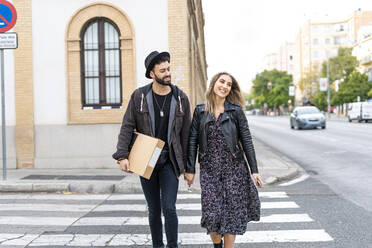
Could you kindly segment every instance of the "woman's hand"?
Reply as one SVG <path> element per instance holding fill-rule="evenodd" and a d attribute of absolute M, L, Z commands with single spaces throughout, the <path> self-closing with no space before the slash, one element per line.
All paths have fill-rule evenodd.
<path fill-rule="evenodd" d="M 184 175 L 184 179 L 186 180 L 189 187 L 193 184 L 195 174 L 187 173 L 185 171 Z"/>
<path fill-rule="evenodd" d="M 257 173 L 253 173 L 252 176 L 254 180 L 255 185 L 260 188 L 261 188 L 265 187 L 263 186 L 263 182 L 259 174 Z"/>

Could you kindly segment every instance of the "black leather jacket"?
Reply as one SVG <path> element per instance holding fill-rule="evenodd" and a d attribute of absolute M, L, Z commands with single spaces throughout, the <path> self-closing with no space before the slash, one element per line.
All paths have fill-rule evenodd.
<path fill-rule="evenodd" d="M 112 155 L 114 159 L 125 158 L 129 158 L 130 147 L 133 131 L 136 131 L 151 136 L 155 137 L 155 122 L 152 92 L 152 83 L 135 90 L 132 95 L 123 118 L 122 124 L 118 138 L 117 151 Z M 168 141 L 170 159 L 173 165 L 173 168 L 177 177 L 184 172 L 184 168 L 187 163 L 187 149 L 189 133 L 191 122 L 190 104 L 187 95 L 180 89 L 176 86 L 172 84 L 171 86 L 173 96 L 171 101 L 169 122 L 168 129 Z"/>
<path fill-rule="evenodd" d="M 222 131 L 231 152 L 235 159 L 244 159 L 244 153 L 248 162 L 251 173 L 258 173 L 258 171 L 255 153 L 251 135 L 249 129 L 247 120 L 242 107 L 238 104 L 225 101 L 225 110 L 221 117 L 221 123 Z M 214 121 L 213 116 L 205 112 L 205 104 L 200 104 L 195 107 L 189 136 L 188 147 L 188 158 L 187 165 L 185 169 L 186 173 L 195 173 L 195 165 L 198 147 L 199 149 L 199 153 L 198 162 L 205 154 L 207 149 L 207 123 Z"/>

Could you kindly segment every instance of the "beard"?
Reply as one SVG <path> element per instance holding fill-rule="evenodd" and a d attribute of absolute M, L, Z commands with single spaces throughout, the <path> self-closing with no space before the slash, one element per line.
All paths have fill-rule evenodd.
<path fill-rule="evenodd" d="M 169 76 L 166 76 L 161 79 L 154 73 L 155 79 L 155 81 L 162 85 L 167 86 L 171 85 L 171 78 L 170 74 Z M 164 79 L 166 78 L 169 77 L 169 81 L 166 82 Z"/>

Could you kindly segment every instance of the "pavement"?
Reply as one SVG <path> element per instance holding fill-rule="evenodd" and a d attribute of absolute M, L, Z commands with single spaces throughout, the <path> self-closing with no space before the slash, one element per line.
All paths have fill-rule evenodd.
<path fill-rule="evenodd" d="M 7 169 L 7 180 L 2 180 L 2 173 L 0 180 L 0 193 L 9 192 L 27 193 L 35 192 L 58 193 L 70 194 L 75 193 L 97 194 L 110 193 L 142 193 L 139 176 L 135 174 L 123 173 L 113 161 L 114 166 L 110 169 L 36 169 Z M 266 186 L 289 180 L 296 177 L 301 173 L 302 169 L 298 164 L 269 147 L 258 140 L 254 139 L 259 172 Z M 197 165 L 197 169 L 194 183 L 190 190 L 182 176 L 180 177 L 179 192 L 200 192 L 199 169 Z"/>

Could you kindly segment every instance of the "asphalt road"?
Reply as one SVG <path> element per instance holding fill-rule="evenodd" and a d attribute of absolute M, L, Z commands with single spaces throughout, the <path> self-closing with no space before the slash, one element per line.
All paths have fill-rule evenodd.
<path fill-rule="evenodd" d="M 42 248 L 77 247 L 83 248 L 87 247 L 139 247 L 148 248 L 152 247 L 147 217 L 146 204 L 142 194 L 27 194 L 0 194 L 0 248 L 15 248 L 33 247 Z M 372 248 L 372 237 L 370 233 L 370 225 L 372 221 L 372 213 L 361 208 L 337 195 L 327 186 L 311 177 L 304 181 L 286 186 L 281 185 L 268 186 L 259 190 L 261 202 L 261 222 L 250 222 L 247 227 L 247 232 L 237 238 L 235 247 L 240 248 L 254 247 L 259 248 Z M 208 248 L 213 246 L 205 230 L 200 225 L 201 212 L 200 199 L 200 193 L 179 193 L 177 204 L 179 223 L 179 241 L 182 248 Z"/>
<path fill-rule="evenodd" d="M 309 175 L 327 185 L 338 195 L 371 212 L 372 210 L 372 123 L 361 123 L 342 121 L 327 121 L 327 129 L 307 130 L 291 130 L 288 117 L 247 116 L 249 123 L 252 135 L 266 144 L 292 159 L 305 169 Z"/>

